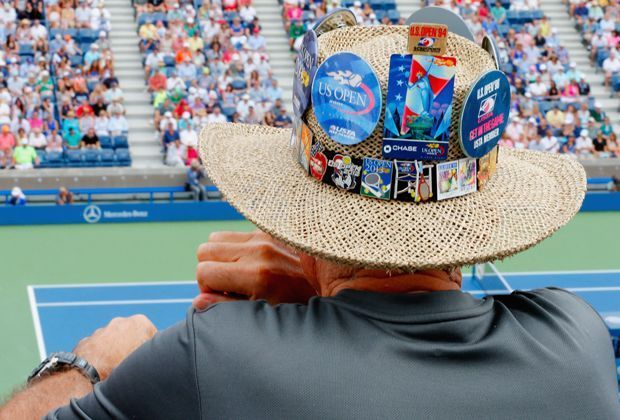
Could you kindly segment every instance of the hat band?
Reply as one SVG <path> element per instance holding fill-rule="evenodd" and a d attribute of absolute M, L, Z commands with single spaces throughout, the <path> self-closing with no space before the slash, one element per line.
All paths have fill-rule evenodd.
<path fill-rule="evenodd" d="M 384 160 L 371 157 L 359 158 L 328 149 L 325 145 L 315 140 L 309 127 L 302 121 L 296 121 L 299 126 L 293 130 L 293 139 L 291 144 L 298 161 L 306 174 L 327 185 L 356 194 L 377 199 L 410 202 L 440 201 L 474 193 L 482 189 L 495 173 L 497 166 L 498 150 L 497 146 L 488 154 L 479 159 L 469 158 L 437 163 L 424 163 L 420 161 L 394 160 Z"/>

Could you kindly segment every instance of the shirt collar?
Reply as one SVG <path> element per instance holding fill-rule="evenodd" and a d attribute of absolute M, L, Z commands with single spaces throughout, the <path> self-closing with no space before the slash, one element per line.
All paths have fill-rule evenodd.
<path fill-rule="evenodd" d="M 466 292 L 458 291 L 446 291 L 403 294 L 390 294 L 348 289 L 340 292 L 334 297 L 327 298 L 336 304 L 373 318 L 388 320 L 396 322 L 410 322 L 417 323 L 446 321 L 480 315 L 492 309 L 493 300 L 488 298 L 479 299 Z"/>

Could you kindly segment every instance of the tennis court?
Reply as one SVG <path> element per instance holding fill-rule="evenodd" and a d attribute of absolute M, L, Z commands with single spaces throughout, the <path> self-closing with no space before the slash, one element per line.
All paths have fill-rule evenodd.
<path fill-rule="evenodd" d="M 4 368 L 0 381 L 0 394 L 6 395 L 27 376 L 44 351 L 71 349 L 79 338 L 106 324 L 111 317 L 145 312 L 160 329 L 182 319 L 197 289 L 193 281 L 196 248 L 214 230 L 252 230 L 252 224 L 245 222 L 192 222 L 188 223 L 153 223 L 94 226 L 36 226 L 8 227 L 0 229 L 0 253 L 3 263 L 2 269 L 0 317 L 0 362 Z M 496 265 L 512 288 L 533 288 L 553 285 L 572 289 L 586 298 L 606 316 L 620 316 L 620 265 L 616 243 L 620 233 L 620 213 L 580 213 L 567 227 L 533 249 Z M 492 274 L 485 276 L 482 285 L 466 276 L 464 288 L 481 296 L 485 290 L 506 292 L 506 288 Z"/>
<path fill-rule="evenodd" d="M 191 281 L 163 283 L 136 283 L 116 284 L 33 286 L 29 287 L 30 306 L 32 311 L 39 353 L 42 358 L 49 352 L 60 351 L 70 348 L 83 337 L 115 317 L 142 313 L 148 316 L 159 329 L 167 328 L 182 319 L 197 292 L 196 283 Z M 503 275 L 488 272 L 481 280 L 468 274 L 464 278 L 463 289 L 477 296 L 488 294 L 503 294 L 515 289 L 527 290 L 536 288 L 543 284 L 551 284 L 573 291 L 588 301 L 603 317 L 611 328 L 620 331 L 620 270 L 608 271 L 510 273 Z"/>

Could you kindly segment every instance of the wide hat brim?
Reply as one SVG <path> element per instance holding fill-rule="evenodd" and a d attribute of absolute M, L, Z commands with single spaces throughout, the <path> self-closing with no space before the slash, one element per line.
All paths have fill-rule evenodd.
<path fill-rule="evenodd" d="M 583 167 L 573 159 L 556 154 L 500 148 L 497 172 L 483 190 L 463 197 L 421 204 L 373 199 L 350 193 L 319 182 L 306 174 L 288 146 L 292 130 L 253 125 L 225 123 L 207 125 L 201 132 L 200 153 L 208 175 L 233 207 L 261 229 L 292 247 L 311 255 L 346 264 L 378 269 L 412 271 L 429 268 L 447 268 L 502 259 L 531 247 L 548 237 L 570 220 L 580 208 L 586 189 L 586 176 Z"/>

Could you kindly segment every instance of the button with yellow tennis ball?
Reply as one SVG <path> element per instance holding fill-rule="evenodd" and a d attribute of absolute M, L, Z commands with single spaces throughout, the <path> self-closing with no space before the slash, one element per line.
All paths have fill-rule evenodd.
<path fill-rule="evenodd" d="M 328 169 L 326 174 L 323 180 L 329 184 L 342 189 L 358 193 L 360 192 L 362 167 L 363 163 L 362 160 L 351 156 L 325 150 L 328 161 L 327 165 Z"/>

